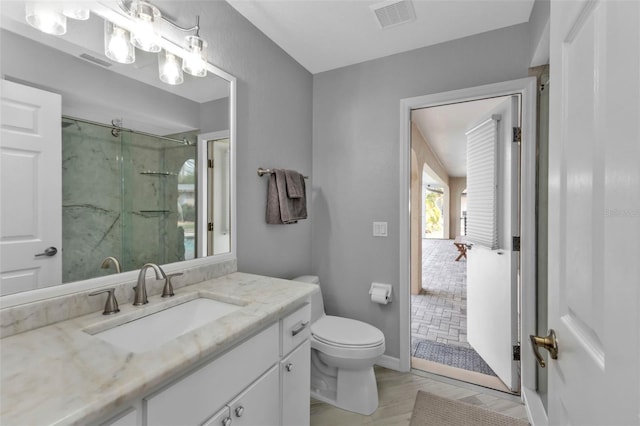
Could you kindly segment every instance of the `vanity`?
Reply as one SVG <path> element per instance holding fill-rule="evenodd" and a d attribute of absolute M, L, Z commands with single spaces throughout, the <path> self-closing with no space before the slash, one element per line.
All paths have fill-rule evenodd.
<path fill-rule="evenodd" d="M 151 296 L 146 306 L 120 305 L 120 313 L 107 316 L 99 311 L 3 338 L 0 342 L 2 364 L 0 421 L 5 425 L 48 424 L 135 425 L 303 425 L 309 422 L 310 345 L 309 340 L 310 306 L 307 302 L 315 287 L 303 283 L 236 272 L 180 288 L 174 297 Z M 198 300 L 209 300 L 231 308 L 228 313 L 182 334 L 165 342 L 142 343 L 140 347 L 129 346 L 135 343 L 117 340 L 108 341 L 102 334 L 172 310 Z M 147 330 L 154 332 L 152 322 Z"/>
<path fill-rule="evenodd" d="M 3 221 L 0 274 L 0 424 L 5 425 L 303 425 L 309 422 L 310 355 L 308 299 L 316 286 L 237 272 L 236 191 L 236 77 L 206 61 L 206 42 L 198 37 L 213 32 L 216 2 L 162 1 L 162 11 L 150 4 L 134 11 L 132 2 L 87 2 L 86 18 L 69 16 L 69 32 L 49 33 L 24 17 L 43 12 L 58 17 L 59 11 L 18 1 L 0 2 L 2 53 L 2 145 L 4 167 L 11 153 L 21 152 L 24 134 L 34 143 L 46 141 L 38 161 L 25 165 L 18 154 L 0 182 L 12 182 L 0 191 L 2 205 L 13 206 L 12 222 Z M 150 263 L 161 265 L 169 276 L 178 276 L 173 297 L 162 298 L 163 280 L 147 282 L 148 304 L 133 306 L 136 277 Z M 150 19 L 154 19 L 153 44 L 161 51 L 135 46 L 136 67 L 130 64 L 133 55 L 115 56 L 116 46 L 130 48 L 126 33 L 137 33 Z M 167 57 L 182 61 L 184 78 L 167 83 Z M 120 312 L 103 316 L 106 294 L 91 295 L 111 288 L 118 302 Z M 33 181 L 22 176 L 39 176 L 41 180 L 28 187 L 17 187 Z M 34 224 L 46 222 L 45 234 Z M 192 64 L 199 64 L 200 72 L 193 74 Z M 38 200 L 34 209 L 24 200 Z"/>

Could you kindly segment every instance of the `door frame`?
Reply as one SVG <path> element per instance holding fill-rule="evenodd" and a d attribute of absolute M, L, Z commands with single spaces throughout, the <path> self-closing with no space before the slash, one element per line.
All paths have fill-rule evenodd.
<path fill-rule="evenodd" d="M 231 135 L 230 130 L 223 130 L 221 131 L 209 132 L 198 134 L 197 139 L 197 169 L 203 171 L 207 171 L 207 173 L 198 173 L 197 180 L 197 192 L 196 196 L 197 204 L 197 223 L 201 224 L 200 228 L 197 232 L 197 245 L 196 252 L 198 256 L 202 256 L 202 252 L 206 258 L 209 238 L 206 224 L 208 221 L 208 206 L 204 201 L 204 194 L 210 195 L 211 190 L 208 186 L 208 142 L 211 141 L 225 139 L 230 139 Z M 230 174 L 235 166 L 230 163 Z M 235 245 L 235 240 L 229 243 Z"/>
<path fill-rule="evenodd" d="M 520 182 L 521 202 L 520 206 L 521 216 L 520 234 L 521 238 L 520 266 L 521 294 L 521 326 L 520 331 L 521 339 L 536 332 L 536 183 L 536 77 L 529 77 L 520 79 L 403 99 L 400 102 L 400 182 L 399 201 L 400 205 L 399 236 L 399 251 L 400 269 L 399 280 L 400 298 L 400 348 L 399 371 L 410 371 L 410 277 L 410 235 L 411 131 L 411 113 L 413 109 L 515 94 L 520 94 L 522 98 L 522 120 L 521 169 Z M 535 359 L 532 353 L 521 351 L 521 371 L 522 397 L 527 403 L 531 418 L 531 409 L 543 408 L 537 392 Z M 541 413 L 533 413 L 537 419 Z"/>

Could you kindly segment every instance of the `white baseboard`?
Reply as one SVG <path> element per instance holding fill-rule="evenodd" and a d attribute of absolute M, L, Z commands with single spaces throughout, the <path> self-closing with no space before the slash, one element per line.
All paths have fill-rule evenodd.
<path fill-rule="evenodd" d="M 387 355 L 383 355 L 376 363 L 376 365 L 393 370 L 397 371 L 401 371 L 400 368 L 400 362 L 399 358 L 392 357 Z"/>

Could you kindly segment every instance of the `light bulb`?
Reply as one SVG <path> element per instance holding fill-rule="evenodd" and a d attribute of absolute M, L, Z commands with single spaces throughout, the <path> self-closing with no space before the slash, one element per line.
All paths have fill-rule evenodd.
<path fill-rule="evenodd" d="M 85 7 L 81 2 L 65 2 L 62 10 L 62 14 L 67 17 L 72 19 L 79 20 L 88 20 L 90 16 L 90 12 L 89 8 Z"/>
<path fill-rule="evenodd" d="M 62 35 L 66 33 L 66 17 L 51 4 L 28 2 L 25 5 L 25 19 L 31 26 L 45 33 L 55 35 Z"/>
<path fill-rule="evenodd" d="M 183 83 L 184 79 L 182 70 L 179 62 L 179 58 L 167 51 L 159 52 L 158 58 L 159 64 L 159 76 L 162 82 L 172 85 L 178 85 Z"/>
<path fill-rule="evenodd" d="M 105 21 L 105 55 L 109 58 L 117 62 L 127 64 L 135 62 L 135 50 L 129 41 L 128 32 L 122 28 L 117 26 L 109 21 Z"/>
<path fill-rule="evenodd" d="M 189 74 L 198 77 L 203 77 L 207 75 L 207 42 L 199 37 L 197 36 L 188 36 L 185 38 L 186 44 L 185 49 L 188 53 L 183 58 L 182 69 Z"/>
<path fill-rule="evenodd" d="M 131 43 L 136 47 L 144 51 L 151 52 L 160 52 L 160 38 L 155 29 L 156 22 L 161 18 L 160 12 L 156 7 L 143 1 L 132 4 L 132 15 L 136 20 L 135 28 L 131 34 Z"/>

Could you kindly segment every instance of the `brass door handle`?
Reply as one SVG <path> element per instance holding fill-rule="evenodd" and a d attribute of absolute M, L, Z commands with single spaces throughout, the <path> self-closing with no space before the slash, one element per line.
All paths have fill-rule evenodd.
<path fill-rule="evenodd" d="M 558 345 L 555 332 L 553 329 L 551 329 L 548 336 L 542 337 L 531 335 L 530 336 L 533 351 L 536 358 L 541 368 L 546 368 L 546 363 L 540 353 L 538 348 L 541 347 L 549 351 L 550 355 L 552 359 L 558 359 Z"/>

